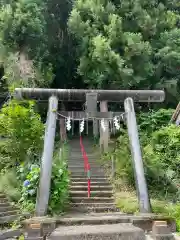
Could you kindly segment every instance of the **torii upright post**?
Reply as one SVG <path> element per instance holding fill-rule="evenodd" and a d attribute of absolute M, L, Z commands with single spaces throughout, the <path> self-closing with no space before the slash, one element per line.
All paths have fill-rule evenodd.
<path fill-rule="evenodd" d="M 150 213 L 151 211 L 150 201 L 149 199 L 147 185 L 146 181 L 145 176 L 142 158 L 138 133 L 136 118 L 134 108 L 133 98 L 128 98 L 124 100 L 124 105 L 126 116 L 126 117 L 128 132 L 131 148 L 132 161 L 133 165 L 135 178 L 136 184 L 136 189 L 139 201 L 139 206 L 141 214 L 142 213 Z"/>
<path fill-rule="evenodd" d="M 42 216 L 46 215 L 48 206 L 50 191 L 51 178 L 52 164 L 54 145 L 56 126 L 57 114 L 58 102 L 58 98 L 55 96 L 51 96 L 49 99 L 49 104 L 47 116 L 47 126 L 46 124 L 44 143 L 44 147 L 41 164 L 40 180 L 38 192 L 37 196 L 36 209 L 36 216 Z"/>

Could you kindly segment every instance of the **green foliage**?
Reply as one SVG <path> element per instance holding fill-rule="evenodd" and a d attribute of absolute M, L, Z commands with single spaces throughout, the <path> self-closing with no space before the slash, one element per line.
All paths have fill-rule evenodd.
<path fill-rule="evenodd" d="M 0 62 L 2 61 L 9 86 L 13 85 L 13 88 L 22 86 L 27 87 L 49 87 L 53 80 L 54 80 L 56 86 L 61 87 L 61 88 L 68 84 L 70 85 L 74 84 L 72 80 L 76 74 L 75 63 L 76 65 L 76 50 L 72 39 L 67 30 L 66 24 L 70 9 L 71 9 L 71 2 L 67 0 L 60 2 L 56 0 L 51 1 L 33 0 L 18 0 L 16 1 L 1 1 L 0 16 Z M 57 78 L 53 79 L 54 77 L 53 73 L 56 73 Z M 3 47 L 3 53 L 1 50 Z"/>
<path fill-rule="evenodd" d="M 170 2 L 168 1 L 147 1 L 137 0 L 108 1 L 100 0 L 96 1 L 92 0 L 78 0 L 72 1 L 66 0 L 62 1 L 54 0 L 28 0 L 6 1 L 2 0 L 0 4 L 0 39 L 1 45 L 5 46 L 5 56 L 2 62 L 5 68 L 6 78 L 9 85 L 17 86 L 36 87 L 49 87 L 55 74 L 55 76 L 52 86 L 62 88 L 81 88 L 86 87 L 115 89 L 119 88 L 142 89 L 165 88 L 167 91 L 167 101 L 174 104 L 179 96 L 180 89 L 179 88 L 179 58 L 180 54 L 179 43 L 179 27 L 180 11 L 177 1 Z M 67 22 L 69 15 L 69 30 L 67 26 Z M 2 58 L 0 49 L 0 59 Z M 19 58 L 23 59 L 23 63 Z"/>
<path fill-rule="evenodd" d="M 146 177 L 148 183 L 149 189 L 153 191 L 154 187 L 165 195 L 165 198 L 173 198 L 174 201 L 178 200 L 180 196 L 180 192 L 179 185 L 180 184 L 179 175 L 180 174 L 178 166 L 179 166 L 180 133 L 180 129 L 174 125 L 169 125 L 165 126 L 169 121 L 171 110 L 165 110 L 161 109 L 155 113 L 155 111 L 140 115 L 140 123 L 139 127 L 141 132 L 140 137 L 142 148 L 144 165 Z M 135 182 L 134 179 L 133 164 L 132 166 L 130 147 L 127 132 L 122 131 L 120 136 L 116 144 L 116 149 L 111 155 L 113 154 L 116 161 L 116 166 L 117 176 L 122 182 L 126 183 L 131 186 L 134 186 Z M 104 158 L 108 161 L 110 157 L 108 155 Z"/>
<path fill-rule="evenodd" d="M 17 179 L 17 174 L 15 170 L 16 169 L 7 169 L 9 170 L 4 170 L 0 172 L 0 192 L 1 192 L 5 193 L 8 199 L 17 203 L 21 196 L 19 190 L 20 181 L 14 179 Z"/>
<path fill-rule="evenodd" d="M 8 41 L 11 46 L 15 46 L 16 45 L 21 48 L 28 48 L 28 50 L 35 49 L 34 53 L 39 52 L 39 45 L 37 45 L 37 41 L 41 42 L 41 48 L 43 44 L 45 39 L 45 20 L 43 14 L 44 9 L 45 11 L 45 6 L 43 1 L 39 0 L 37 1 L 31 0 L 25 1 L 27 0 L 19 0 L 14 3 L 10 4 L 5 4 L 1 9 L 0 16 L 0 20 L 1 34 L 3 35 L 4 41 Z"/>
<path fill-rule="evenodd" d="M 147 1 L 137 0 L 133 1 L 129 0 L 122 0 L 122 2 L 98 0 L 100 1 L 88 0 L 75 0 L 72 9 L 69 20 L 69 29 L 78 41 L 78 50 L 80 57 L 80 61 L 78 71 L 88 86 L 95 88 L 119 88 L 141 89 L 146 88 L 148 89 L 165 87 L 169 94 L 173 95 L 177 98 L 179 95 L 179 57 L 180 53 L 178 36 L 179 32 L 177 25 L 180 18 L 180 13 L 175 1 L 171 5 L 167 2 Z"/>
<path fill-rule="evenodd" d="M 169 123 L 172 116 L 174 110 L 172 109 L 160 109 L 157 111 L 152 110 L 145 113 L 141 113 L 139 117 L 138 118 L 139 130 L 145 132 L 146 132 L 149 134 L 153 133 L 154 131 L 158 130 L 164 126 L 167 126 Z"/>
<path fill-rule="evenodd" d="M 56 156 L 55 159 L 53 166 L 52 172 L 51 189 L 50 201 L 49 208 L 49 212 L 52 213 L 57 213 L 62 212 L 67 208 L 69 197 L 69 174 L 67 168 L 67 163 L 61 159 L 60 160 L 58 156 Z"/>
<path fill-rule="evenodd" d="M 35 164 L 31 165 L 32 164 L 26 164 L 28 165 L 21 164 L 19 168 L 17 168 L 18 178 L 21 182 L 22 187 L 20 188 L 21 192 L 21 199 L 19 200 L 19 204 L 20 202 L 22 208 L 31 212 L 34 211 L 35 207 L 36 199 L 36 195 L 39 182 L 40 172 L 40 168 L 39 166 Z"/>
<path fill-rule="evenodd" d="M 19 103 L 13 100 L 6 105 L 1 109 L 0 116 L 0 133 L 2 138 L 0 146 L 0 152 L 2 161 L 1 162 L 1 168 L 13 166 L 15 164 L 16 164 L 28 161 L 33 161 L 38 158 L 42 148 L 43 135 L 44 129 L 43 123 L 41 121 L 39 114 L 35 113 L 34 108 L 34 104 L 32 101 Z"/>
<path fill-rule="evenodd" d="M 174 96 L 179 97 L 180 87 L 179 81 L 180 73 L 180 67 L 179 69 L 180 61 L 179 53 L 180 51 L 180 43 L 179 39 L 180 35 L 180 30 L 176 27 L 172 29 L 173 30 L 163 32 L 160 36 L 160 41 L 161 47 L 157 53 L 156 54 L 156 58 L 160 61 L 159 66 L 159 68 L 161 68 L 163 72 L 162 79 L 162 85 L 167 88 L 169 89 L 169 93 L 174 97 Z M 180 21 L 180 15 L 177 16 L 175 13 L 170 12 L 169 15 L 170 15 L 169 24 L 171 21 L 172 25 L 175 22 Z"/>
<path fill-rule="evenodd" d="M 179 186 L 180 182 L 179 174 L 180 174 L 179 168 L 180 158 L 179 159 L 180 153 L 179 151 L 180 147 L 180 128 L 174 125 L 169 125 L 171 126 L 164 127 L 161 129 L 153 133 L 152 136 L 150 143 L 146 146 L 144 148 L 144 157 L 148 163 L 149 168 L 153 170 L 156 174 L 156 176 L 161 177 L 165 176 L 171 184 L 171 188 L 172 186 L 177 190 L 177 194 L 175 198 L 179 200 L 180 198 L 180 190 Z"/>
<path fill-rule="evenodd" d="M 142 81 L 147 77 L 145 72 L 141 71 L 141 76 L 137 76 L 132 66 L 131 58 L 142 59 L 141 65 L 142 63 L 141 69 L 146 69 L 150 70 L 149 62 L 151 53 L 151 48 L 148 42 L 144 42 L 140 33 L 123 32 L 123 24 L 121 16 L 117 12 L 116 7 L 109 1 L 104 1 L 78 0 L 74 2 L 74 7 L 71 13 L 69 24 L 70 29 L 77 38 L 79 42 L 81 55 L 79 68 L 79 72 L 85 81 L 91 86 L 101 88 L 106 88 L 110 86 L 117 86 L 126 87 L 134 84 L 134 78 L 138 81 Z M 131 48 L 135 48 L 131 52 Z M 120 52 L 124 52 L 124 54 L 120 54 Z M 143 59 L 144 57 L 148 59 Z"/>
<path fill-rule="evenodd" d="M 159 214 L 176 219 L 176 224 L 178 233 L 180 230 L 179 220 L 180 212 L 180 205 L 179 203 L 175 204 L 173 204 L 163 200 L 159 200 L 152 198 L 151 200 L 151 204 L 153 212 L 157 214 Z M 139 212 L 138 199 L 137 201 L 136 195 L 134 191 L 130 191 L 132 192 L 124 192 L 120 193 L 117 197 L 118 198 L 117 205 L 122 212 L 133 214 L 134 212 L 135 214 Z"/>
<path fill-rule="evenodd" d="M 177 221 L 178 230 L 180 230 L 179 222 L 180 214 L 180 172 L 179 168 L 180 160 L 179 162 L 180 151 L 179 153 L 180 145 L 180 129 L 178 126 L 169 124 L 170 119 L 172 115 L 172 110 L 161 109 L 158 111 L 151 111 L 147 113 L 141 113 L 138 119 L 140 132 L 140 138 L 143 155 L 144 168 L 152 203 L 153 212 L 163 214 L 175 218 Z M 109 160 L 113 156 L 116 162 L 116 177 L 113 181 L 117 191 L 120 190 L 120 195 L 117 196 L 117 204 L 121 210 L 129 213 L 138 212 L 138 203 L 135 193 L 135 185 L 134 174 L 129 142 L 127 133 L 125 130 L 121 130 L 120 136 L 117 140 L 115 150 L 102 158 L 109 169 L 111 163 Z M 109 163 L 108 167 L 107 161 Z"/>
<path fill-rule="evenodd" d="M 5 71 L 3 78 L 8 86 L 10 92 L 13 92 L 15 87 L 47 87 L 51 84 L 53 76 L 51 64 L 47 64 L 45 65 L 40 61 L 35 63 L 34 61 L 30 60 L 26 51 L 19 52 L 13 51 L 2 43 L 2 41 L 0 41 L 0 62 L 2 65 Z"/>
<path fill-rule="evenodd" d="M 54 158 L 52 169 L 51 188 L 49 204 L 48 213 L 53 214 L 63 212 L 66 208 L 68 203 L 69 195 L 69 177 L 68 173 L 67 166 L 65 159 L 60 159 L 58 154 L 56 154 Z M 19 202 L 20 203 L 23 210 L 27 210 L 34 213 L 36 201 L 37 188 L 39 187 L 40 169 L 39 165 L 37 164 L 25 164 L 27 165 L 21 164 L 21 165 L 18 169 L 18 177 L 21 182 L 21 186 L 20 188 L 21 194 L 21 198 Z"/>

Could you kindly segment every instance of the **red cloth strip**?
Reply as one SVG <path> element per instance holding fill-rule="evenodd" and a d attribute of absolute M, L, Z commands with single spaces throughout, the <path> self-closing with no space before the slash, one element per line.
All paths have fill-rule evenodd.
<path fill-rule="evenodd" d="M 87 174 L 88 180 L 88 198 L 90 198 L 91 182 L 89 175 L 90 177 L 90 164 L 89 164 L 87 155 L 82 141 L 82 136 L 80 136 L 80 146 L 82 154 L 84 161 L 84 170 Z"/>

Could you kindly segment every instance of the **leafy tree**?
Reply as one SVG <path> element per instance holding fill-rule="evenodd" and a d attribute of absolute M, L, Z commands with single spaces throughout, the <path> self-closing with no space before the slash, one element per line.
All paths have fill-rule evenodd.
<path fill-rule="evenodd" d="M 52 68 L 50 64 L 44 63 L 42 59 L 47 55 L 46 39 L 46 22 L 43 13 L 45 9 L 45 4 L 39 0 L 40 1 L 36 1 L 30 0 L 28 1 L 21 0 L 14 2 L 10 2 L 3 5 L 0 11 L 0 24 L 1 28 L 0 33 L 0 61 L 3 66 L 5 74 L 4 78 L 6 78 L 8 83 L 9 87 L 16 86 L 36 87 L 49 86 L 53 76 L 52 72 Z"/>
<path fill-rule="evenodd" d="M 46 1 L 38 0 L 18 0 L 16 1 L 1 2 L 2 6 L 0 10 L 0 26 L 1 28 L 0 33 L 1 45 L 6 48 L 5 52 L 5 56 L 9 55 L 10 63 L 3 58 L 4 67 L 7 79 L 11 78 L 10 85 L 13 84 L 17 86 L 40 87 L 49 87 L 54 79 L 53 87 L 59 87 L 63 88 L 67 86 L 71 87 L 73 85 L 81 83 L 77 80 L 74 84 L 73 80 L 76 75 L 76 66 L 77 62 L 76 53 L 76 47 L 72 38 L 67 29 L 67 21 L 72 4 L 68 0 L 60 2 L 56 0 L 51 1 L 47 0 Z M 26 65 L 25 69 L 31 69 L 31 74 L 27 73 L 25 77 L 20 75 L 18 67 L 22 66 L 20 70 L 22 72 L 24 65 Z M 7 65 L 14 68 L 14 62 L 16 69 L 11 71 L 7 69 Z M 18 73 L 12 80 L 12 72 Z M 19 61 L 23 59 L 23 63 Z"/>
<path fill-rule="evenodd" d="M 46 23 L 43 14 L 44 9 L 45 11 L 45 6 L 44 2 L 40 0 L 36 1 L 32 0 L 20 0 L 9 4 L 4 4 L 1 10 L 0 14 L 0 18 L 1 34 L 3 38 L 5 44 L 13 47 L 17 47 L 17 50 L 21 50 L 25 48 L 26 50 L 30 52 L 37 57 L 38 57 L 40 49 L 46 50 L 42 48 L 46 40 L 45 34 L 45 29 Z M 41 42 L 41 44 L 37 43 Z"/>
<path fill-rule="evenodd" d="M 160 40 L 161 48 L 160 47 L 155 55 L 156 59 L 159 60 L 158 64 L 159 76 L 161 80 L 158 84 L 159 85 L 164 85 L 169 91 L 170 97 L 173 98 L 179 97 L 180 89 L 180 80 L 179 82 L 180 76 L 180 39 L 179 41 L 180 34 L 180 30 L 177 28 L 173 28 L 172 30 L 163 32 L 160 36 Z M 173 21 L 173 15 L 172 18 L 172 23 Z M 176 19 L 174 15 L 175 21 Z M 180 18 L 179 16 L 179 20 L 180 22 Z"/>
<path fill-rule="evenodd" d="M 90 87 L 107 88 L 126 88 L 135 89 L 165 87 L 169 90 L 175 79 L 178 85 L 179 74 L 179 70 L 177 69 L 179 52 L 177 36 L 178 34 L 177 27 L 180 18 L 178 4 L 177 2 L 163 1 L 157 1 L 137 0 L 133 1 L 129 0 L 116 1 L 100 0 L 92 1 L 94 0 L 75 0 L 69 21 L 69 28 L 76 38 L 78 42 L 79 55 L 81 55 L 78 70 L 83 79 Z M 164 69 L 169 66 L 169 70 Z M 168 81 L 171 85 L 166 85 Z M 173 43 L 170 39 L 174 39 Z"/>
<path fill-rule="evenodd" d="M 82 83 L 77 76 L 76 72 L 78 57 L 77 59 L 76 43 L 69 32 L 67 28 L 67 23 L 68 19 L 72 6 L 72 2 L 68 0 L 61 1 L 55 0 L 46 0 L 46 8 L 47 10 L 45 15 L 46 23 L 46 27 L 48 41 L 47 42 L 47 46 L 49 53 L 45 60 L 46 62 L 50 62 L 53 66 L 54 71 L 55 75 L 54 81 L 52 85 L 53 88 L 69 88 L 74 87 L 78 88 Z"/>

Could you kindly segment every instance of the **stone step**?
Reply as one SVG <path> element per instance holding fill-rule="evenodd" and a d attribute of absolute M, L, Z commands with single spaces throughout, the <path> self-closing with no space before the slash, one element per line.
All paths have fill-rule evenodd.
<path fill-rule="evenodd" d="M 75 177 L 71 177 L 71 181 L 74 182 L 72 181 L 78 182 L 87 181 L 87 176 L 83 177 L 84 176 L 79 176 Z M 91 181 L 102 182 L 108 182 L 107 178 L 105 177 L 97 176 L 95 177 L 91 177 Z"/>
<path fill-rule="evenodd" d="M 74 152 L 78 154 L 79 153 L 81 152 L 81 147 L 79 146 L 71 146 L 70 150 L 69 148 L 70 152 Z M 90 154 L 95 153 L 95 149 L 91 146 L 84 145 L 84 147 L 85 151 L 90 153 L 92 153 Z M 97 149 L 96 152 L 97 153 L 98 153 Z"/>
<path fill-rule="evenodd" d="M 83 156 L 77 156 L 77 157 L 73 155 L 74 156 L 69 156 L 68 159 L 68 163 L 69 161 L 74 162 L 83 162 L 84 160 Z M 100 161 L 98 159 L 100 158 L 97 156 L 93 156 L 91 157 L 87 155 L 87 157 L 89 161 L 89 162 L 93 162 L 97 163 Z"/>
<path fill-rule="evenodd" d="M 143 230 L 134 226 L 131 224 L 126 223 L 126 224 L 96 225 L 95 226 L 91 225 L 70 226 L 62 226 L 55 229 L 49 237 L 49 239 L 54 240 L 60 240 L 58 239 L 65 240 L 145 240 L 145 235 Z"/>
<path fill-rule="evenodd" d="M 83 208 L 87 208 L 91 209 L 96 208 L 103 208 L 101 207 L 108 208 L 113 208 L 114 210 L 115 206 L 114 202 L 106 203 L 102 202 L 96 203 L 86 203 L 80 202 L 82 203 L 70 203 L 70 206 L 76 208 L 80 208 L 78 207 Z"/>
<path fill-rule="evenodd" d="M 78 176 L 83 177 L 85 178 L 85 176 L 87 180 L 87 172 L 82 170 L 83 171 L 78 170 L 80 171 L 75 171 L 68 169 L 71 176 L 74 177 L 80 177 Z M 90 170 L 90 178 L 97 177 L 95 176 L 105 177 L 105 175 L 103 171 L 94 171 Z"/>
<path fill-rule="evenodd" d="M 79 162 L 75 163 L 77 162 L 70 163 L 72 162 L 68 162 L 68 167 L 75 168 L 80 168 L 84 169 L 84 164 L 85 166 L 84 162 L 85 161 L 81 162 Z M 88 162 L 92 170 L 93 169 L 102 169 L 102 166 L 97 164 L 98 163 L 92 163 Z"/>
<path fill-rule="evenodd" d="M 80 176 L 87 177 L 87 173 L 82 171 L 83 172 L 77 171 L 78 172 L 71 171 L 69 170 L 70 175 L 73 177 Z M 90 171 L 90 177 L 96 177 L 98 175 L 102 177 L 106 176 L 105 175 L 104 172 L 99 172 L 101 171 L 97 172 L 98 171 L 94 172 L 96 171 Z"/>
<path fill-rule="evenodd" d="M 14 207 L 9 205 L 10 206 L 1 206 L 0 204 L 0 213 L 9 212 L 10 211 L 14 211 L 18 209 Z"/>
<path fill-rule="evenodd" d="M 0 198 L 0 204 L 4 203 L 8 203 L 8 199 L 6 198 Z"/>
<path fill-rule="evenodd" d="M 15 215 L 17 214 L 13 215 L 12 215 L 0 217 L 0 224 L 12 223 L 13 222 L 18 219 L 19 216 L 20 218 L 20 215 Z"/>
<path fill-rule="evenodd" d="M 5 208 L 11 206 L 8 202 L 4 202 L 2 204 L 0 201 L 0 208 L 5 207 Z"/>
<path fill-rule="evenodd" d="M 77 164 L 79 165 L 84 164 L 84 159 L 83 158 L 79 158 L 77 159 L 68 159 L 67 163 L 70 164 L 78 165 Z M 88 162 L 91 164 L 98 165 L 96 166 L 100 165 L 98 166 L 102 165 L 97 161 L 96 162 L 96 158 L 94 159 L 88 159 Z"/>
<path fill-rule="evenodd" d="M 77 170 L 75 169 L 80 169 L 82 171 L 86 170 L 85 169 L 84 163 L 82 164 L 74 164 L 76 163 L 70 164 L 68 162 L 68 169 L 75 170 L 73 169 Z M 94 170 L 99 169 L 97 170 L 102 170 L 103 172 L 102 166 L 95 164 L 90 164 L 89 162 L 90 168 L 90 169 L 94 171 Z"/>
<path fill-rule="evenodd" d="M 88 148 L 90 149 L 85 148 L 86 155 L 87 154 L 94 156 L 100 156 L 100 152 L 94 151 L 94 149 Z M 78 155 L 82 155 L 83 154 L 80 149 L 70 149 L 69 154 L 72 155 L 73 154 Z"/>
<path fill-rule="evenodd" d="M 84 159 L 76 159 L 72 160 L 70 159 L 67 161 L 68 165 L 75 165 L 73 166 L 82 165 L 83 167 L 84 163 Z M 91 160 L 88 159 L 88 163 L 93 165 L 96 166 L 102 166 L 102 165 L 98 163 L 95 159 Z"/>
<path fill-rule="evenodd" d="M 97 192 L 106 191 L 110 191 L 112 190 L 112 186 L 100 186 L 94 185 L 96 186 L 91 186 L 91 190 L 94 191 L 99 191 Z M 87 186 L 79 185 L 77 186 L 71 185 L 70 188 L 71 191 L 87 191 Z"/>
<path fill-rule="evenodd" d="M 56 221 L 58 226 L 58 224 L 69 225 L 76 225 L 80 224 L 87 225 L 111 224 L 118 223 L 130 223 L 137 227 L 141 227 L 144 231 L 151 232 L 152 230 L 153 221 L 167 221 L 168 226 L 171 231 L 175 233 L 176 229 L 175 221 L 169 217 L 160 216 L 160 215 L 151 214 L 147 214 L 129 215 L 119 212 L 115 212 L 97 213 L 92 212 L 85 214 L 86 213 L 81 213 L 67 214 L 63 217 L 57 217 Z"/>
<path fill-rule="evenodd" d="M 9 216 L 18 214 L 19 213 L 15 210 L 9 210 L 11 211 L 0 212 L 0 217 Z"/>
<path fill-rule="evenodd" d="M 73 155 L 69 155 L 68 158 L 70 160 L 75 160 L 84 159 L 83 156 L 84 155 L 79 155 L 71 154 Z M 101 158 L 100 157 L 99 155 L 89 155 L 87 152 L 86 154 L 89 160 L 93 160 L 94 162 L 94 160 L 96 161 Z"/>
<path fill-rule="evenodd" d="M 100 182 L 96 181 L 96 182 L 91 180 L 91 186 L 112 186 L 107 182 Z M 80 185 L 83 186 L 87 186 L 88 182 L 87 184 L 87 181 L 81 182 L 71 181 L 71 186 L 76 186 Z"/>
<path fill-rule="evenodd" d="M 111 191 L 91 191 L 91 197 L 111 197 L 113 196 L 113 192 Z M 87 197 L 87 191 L 70 191 L 70 195 L 72 198 L 75 197 Z"/>
<path fill-rule="evenodd" d="M 73 165 L 80 164 L 84 164 L 84 159 L 83 158 L 71 159 L 70 158 L 67 160 L 68 164 L 75 164 Z M 90 164 L 101 165 L 97 160 L 96 158 L 92 159 L 89 159 L 88 157 L 88 161 Z"/>
<path fill-rule="evenodd" d="M 70 200 L 72 200 L 72 202 L 79 203 L 94 203 L 98 202 L 98 203 L 102 202 L 105 203 L 109 203 L 114 202 L 114 198 L 112 197 L 89 197 L 91 198 L 85 197 L 74 197 Z"/>
<path fill-rule="evenodd" d="M 74 172 L 70 171 L 70 175 L 73 177 L 80 177 L 78 176 L 83 177 L 87 177 L 87 172 L 86 174 L 83 170 L 82 172 L 80 171 Z M 99 176 L 100 177 L 104 177 L 105 175 L 103 171 L 101 172 L 96 172 L 92 171 L 94 172 L 91 171 L 91 177 L 95 177 Z"/>
<path fill-rule="evenodd" d="M 90 212 L 99 213 L 105 213 L 109 212 L 114 213 L 112 212 L 117 212 L 117 208 L 114 206 L 99 206 L 95 207 L 97 206 L 92 207 L 84 206 L 72 206 L 71 209 L 71 211 L 82 213 L 92 213 Z"/>
<path fill-rule="evenodd" d="M 83 172 L 84 174 L 85 171 L 83 167 L 82 168 L 78 167 L 74 168 L 70 167 L 72 168 L 68 167 L 69 171 L 73 173 L 76 173 L 81 172 L 79 173 Z M 90 166 L 90 172 L 93 173 L 98 173 L 96 174 L 101 173 L 105 174 L 104 173 L 104 171 L 103 170 L 99 168 L 100 169 L 95 168 L 91 168 Z"/>
<path fill-rule="evenodd" d="M 2 193 L 0 193 L 0 199 L 6 199 L 6 195 Z"/>
<path fill-rule="evenodd" d="M 90 156 L 100 156 L 100 153 L 99 152 L 95 152 L 94 149 L 85 149 L 86 154 Z M 80 149 L 78 150 L 70 150 L 69 155 L 70 156 L 82 156 L 83 154 Z"/>
<path fill-rule="evenodd" d="M 79 140 L 76 142 L 70 142 L 70 148 L 80 148 L 80 141 Z M 94 150 L 93 143 L 94 142 L 84 141 L 83 139 L 83 146 L 89 148 L 93 148 Z"/>
<path fill-rule="evenodd" d="M 19 214 L 4 216 L 2 217 L 1 215 L 0 220 L 0 224 L 2 225 L 3 224 L 7 224 L 12 223 L 16 220 L 18 219 L 18 220 L 22 217 L 24 217 L 29 218 L 30 216 L 30 214 L 26 214 L 28 213 L 24 214 Z"/>
<path fill-rule="evenodd" d="M 68 164 L 68 168 L 80 168 L 84 170 L 85 165 L 84 162 L 82 163 L 66 163 Z M 99 165 L 95 163 L 92 163 L 88 162 L 90 166 L 91 169 L 101 169 L 102 171 L 103 166 Z"/>
<path fill-rule="evenodd" d="M 119 213 L 102 213 L 93 213 L 85 215 L 86 214 L 77 214 L 69 216 L 60 217 L 56 219 L 57 225 L 59 224 L 62 225 L 82 225 L 80 224 L 87 225 L 93 225 L 106 224 L 125 223 L 130 223 L 130 220 L 128 216 L 118 212 Z"/>
<path fill-rule="evenodd" d="M 84 144 L 84 147 L 85 151 L 89 151 L 91 154 L 94 153 L 99 153 L 98 149 L 95 149 L 92 145 Z M 81 152 L 81 148 L 80 145 L 71 145 L 72 146 L 68 149 L 71 151 L 76 152 Z"/>
<path fill-rule="evenodd" d="M 83 157 L 83 153 L 81 152 L 77 153 L 79 152 L 75 152 L 73 151 L 71 152 L 70 152 L 68 156 L 69 156 L 70 160 L 72 157 L 73 159 L 76 158 L 82 158 Z M 100 158 L 100 154 L 98 153 L 99 154 L 95 153 L 91 153 L 94 151 L 92 150 L 84 152 L 86 153 L 86 154 L 89 158 L 93 158 L 94 159 L 95 158 L 96 159 Z"/>

